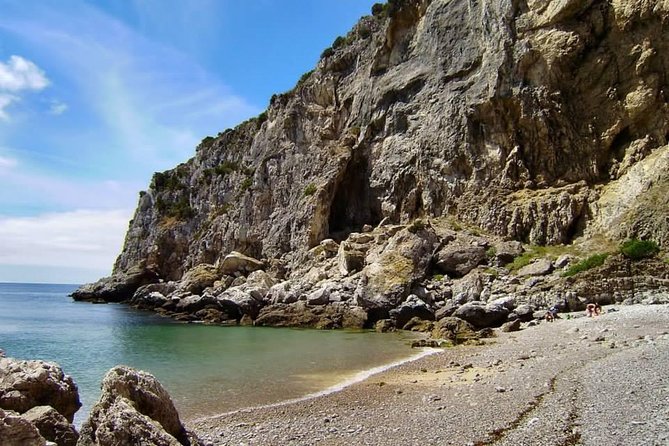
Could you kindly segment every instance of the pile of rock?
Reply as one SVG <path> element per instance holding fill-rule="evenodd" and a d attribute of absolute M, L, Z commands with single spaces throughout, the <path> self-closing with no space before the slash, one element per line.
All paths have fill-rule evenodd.
<path fill-rule="evenodd" d="M 102 383 L 102 395 L 92 410 L 89 418 L 78 433 L 73 425 L 74 414 L 81 407 L 77 387 L 71 377 L 67 376 L 57 364 L 41 361 L 25 361 L 0 357 L 0 443 L 4 446 L 102 446 L 144 444 L 172 446 L 187 445 L 204 445 L 196 436 L 185 429 L 167 392 L 152 375 L 126 367 L 116 367 L 108 372 Z"/>
<path fill-rule="evenodd" d="M 562 276 L 565 269 L 577 258 L 564 254 L 555 259 L 538 256 L 522 268 L 508 268 L 508 264 L 525 252 L 522 244 L 464 230 L 454 230 L 448 219 L 435 219 L 428 221 L 417 220 L 412 225 L 382 225 L 365 228 L 366 232 L 352 233 L 340 243 L 328 238 L 309 251 L 300 266 L 285 277 L 268 261 L 260 261 L 236 252 L 229 253 L 220 264 L 200 264 L 187 271 L 180 281 L 159 282 L 141 285 L 124 300 L 139 308 L 153 310 L 181 321 L 200 321 L 205 323 L 330 328 L 373 328 L 380 320 L 382 329 L 410 329 L 431 332 L 430 324 L 416 324 L 414 318 L 429 322 L 455 316 L 479 329 L 496 327 L 519 318 L 524 321 L 538 309 L 559 305 L 562 310 L 581 311 L 590 300 L 606 304 L 623 302 L 638 303 L 646 290 L 656 295 L 669 289 L 669 268 L 659 260 L 643 268 L 652 269 L 653 283 L 643 284 L 649 279 L 638 265 L 622 265 L 628 261 L 620 256 L 612 256 L 603 267 L 585 274 L 586 280 L 577 282 Z M 75 299 L 88 299 L 88 293 L 75 292 Z"/>

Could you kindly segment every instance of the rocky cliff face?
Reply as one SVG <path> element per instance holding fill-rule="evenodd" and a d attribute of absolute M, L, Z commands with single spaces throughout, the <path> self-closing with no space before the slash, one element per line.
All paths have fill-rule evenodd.
<path fill-rule="evenodd" d="M 667 93 L 669 65 L 669 0 L 535 0 L 529 1 L 393 0 L 367 17 L 325 51 L 315 70 L 303 76 L 292 91 L 274 96 L 266 113 L 200 143 L 194 158 L 172 170 L 154 175 L 149 190 L 140 194 L 139 205 L 113 272 L 125 300 L 141 284 L 181 279 L 186 272 L 204 263 L 218 266 L 233 249 L 265 261 L 264 269 L 279 279 L 305 273 L 302 267 L 323 240 L 343 241 L 367 226 L 406 224 L 418 219 L 449 218 L 459 226 L 474 227 L 490 235 L 538 245 L 571 243 L 576 238 L 617 240 L 633 236 L 651 238 L 665 246 L 669 241 L 669 193 L 668 165 L 669 111 Z M 421 242 L 402 240 L 424 254 L 444 244 L 444 240 L 418 231 Z M 335 249 L 358 252 L 343 259 L 358 262 L 358 270 L 376 262 L 347 241 Z M 399 268 L 414 274 L 414 265 Z M 360 295 L 376 292 L 368 286 Z"/>

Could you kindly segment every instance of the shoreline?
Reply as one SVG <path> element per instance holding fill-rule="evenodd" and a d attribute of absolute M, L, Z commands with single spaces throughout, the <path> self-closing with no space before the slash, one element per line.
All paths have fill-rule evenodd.
<path fill-rule="evenodd" d="M 231 415 L 265 409 L 285 406 L 302 402 L 330 395 L 367 380 L 376 375 L 381 374 L 401 365 L 417 361 L 428 356 L 441 353 L 441 349 L 426 347 L 420 348 L 420 352 L 403 359 L 398 360 L 379 366 L 353 373 L 351 377 L 344 379 L 338 383 L 327 387 L 325 389 L 310 393 L 300 397 L 286 399 L 277 402 L 242 408 L 215 414 L 184 419 L 186 423 L 199 423 L 218 418 Z"/>
<path fill-rule="evenodd" d="M 204 438 L 216 445 L 251 444 L 304 444 L 343 445 L 355 440 L 358 444 L 383 445 L 391 438 L 398 444 L 553 445 L 576 444 L 660 444 L 669 438 L 669 425 L 663 425 L 661 414 L 669 409 L 669 403 L 658 395 L 655 387 L 669 364 L 669 305 L 649 305 L 618 306 L 595 318 L 586 318 L 579 314 L 512 333 L 500 333 L 480 346 L 462 346 L 431 354 L 387 368 L 334 392 L 277 405 L 247 409 L 186 422 Z M 634 398 L 642 400 L 628 403 L 636 407 L 633 418 L 620 403 Z M 621 382 L 629 381 L 635 392 L 630 394 Z M 642 371 L 635 365 L 638 360 L 645 360 Z M 636 424 L 623 422 L 631 417 Z M 599 387 L 607 389 L 605 393 L 596 391 Z"/>

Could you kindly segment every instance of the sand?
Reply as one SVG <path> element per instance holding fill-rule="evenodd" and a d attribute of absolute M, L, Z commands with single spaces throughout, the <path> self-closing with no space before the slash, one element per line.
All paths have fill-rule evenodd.
<path fill-rule="evenodd" d="M 577 445 L 669 445 L 669 305 L 643 306 L 609 306 L 601 316 L 590 319 L 579 314 L 512 333 L 499 333 L 483 345 L 451 348 L 372 374 L 364 380 L 316 397 L 267 407 L 256 408 L 188 422 L 205 440 L 217 445 Z"/>

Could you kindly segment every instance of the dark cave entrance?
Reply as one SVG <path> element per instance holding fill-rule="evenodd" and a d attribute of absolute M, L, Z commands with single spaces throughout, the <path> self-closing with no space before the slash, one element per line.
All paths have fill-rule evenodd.
<path fill-rule="evenodd" d="M 381 211 L 380 204 L 370 187 L 369 180 L 369 168 L 367 156 L 362 155 L 361 150 L 356 150 L 348 164 L 343 177 L 338 185 L 331 205 L 328 223 L 329 237 L 339 241 L 346 239 L 351 232 L 360 232 L 365 224 L 376 226 L 381 220 Z"/>

